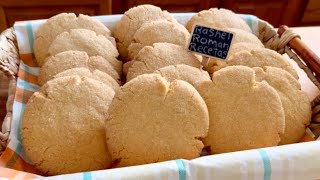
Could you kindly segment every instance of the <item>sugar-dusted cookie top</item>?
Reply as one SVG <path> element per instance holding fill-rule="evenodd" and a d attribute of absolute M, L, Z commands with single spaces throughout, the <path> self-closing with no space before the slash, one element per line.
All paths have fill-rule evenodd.
<path fill-rule="evenodd" d="M 134 7 L 125 12 L 121 19 L 117 24 L 114 33 L 114 35 L 116 39 L 117 45 L 120 55 L 123 59 L 127 59 L 127 49 L 131 42 L 135 33 L 144 23 L 156 20 L 163 19 L 173 22 L 177 22 L 176 21 L 167 11 L 163 11 L 158 7 L 151 5 L 139 5 L 141 6 Z"/>
<path fill-rule="evenodd" d="M 57 54 L 48 58 L 45 64 L 41 67 L 38 79 L 38 84 L 42 85 L 53 78 L 57 74 L 66 70 L 74 68 L 81 68 L 79 67 L 87 68 L 92 71 L 96 69 L 97 69 L 108 74 L 113 77 L 116 81 L 120 81 L 120 77 L 119 75 L 110 63 L 102 57 L 100 56 L 93 56 L 89 57 L 86 52 L 80 51 L 66 51 Z"/>
<path fill-rule="evenodd" d="M 253 49 L 250 51 L 241 51 L 235 54 L 227 60 L 226 65 L 229 66 L 238 65 L 242 65 L 252 67 L 262 67 L 269 66 L 281 68 L 289 72 L 294 78 L 299 79 L 299 77 L 297 73 L 287 59 L 286 59 L 281 55 L 274 51 L 266 48 L 255 48 L 257 49 Z"/>
<path fill-rule="evenodd" d="M 58 74 L 53 77 L 56 78 L 68 76 L 75 76 L 86 77 L 94 79 L 102 82 L 110 87 L 115 91 L 119 89 L 120 87 L 119 82 L 118 82 L 109 75 L 108 74 L 96 69 L 92 71 L 88 70 L 90 69 L 85 68 L 81 67 L 83 68 L 75 68 L 69 69 Z"/>
<path fill-rule="evenodd" d="M 168 81 L 171 82 L 177 79 L 185 81 L 196 87 L 196 85 L 204 81 L 211 81 L 211 79 L 208 73 L 208 72 L 205 71 L 199 68 L 197 68 L 183 64 L 180 64 L 176 65 L 172 65 L 161 68 L 154 72 L 154 73 L 159 74 L 163 77 Z"/>
<path fill-rule="evenodd" d="M 250 28 L 247 24 L 241 17 L 229 10 L 221 8 L 222 9 L 212 8 L 210 9 L 201 11 L 194 16 L 190 19 L 186 26 L 189 31 L 190 32 L 191 32 L 194 25 L 195 24 L 199 24 L 207 26 L 214 28 L 224 29 L 227 28 L 234 28 L 241 29 L 245 31 L 251 32 Z"/>
<path fill-rule="evenodd" d="M 121 75 L 122 65 L 121 61 L 116 59 L 119 54 L 117 50 L 108 39 L 101 35 L 97 35 L 94 31 L 83 29 L 73 29 L 68 32 L 64 32 L 58 35 L 55 39 L 51 44 L 48 51 L 49 55 L 52 56 L 64 51 L 72 50 L 77 51 L 84 51 L 90 56 L 101 56 L 111 63 L 115 69 Z"/>
<path fill-rule="evenodd" d="M 210 120 L 208 135 L 204 140 L 204 144 L 211 148 L 212 153 L 222 153 L 273 146 L 277 146 L 280 141 L 280 134 L 283 134 L 285 126 L 285 116 L 280 97 L 274 88 L 264 81 L 260 82 L 255 79 L 255 71 L 251 68 L 243 66 L 231 66 L 222 69 L 214 73 L 212 77 L 212 81 L 206 82 L 202 82 L 197 89 L 207 104 Z"/>
<path fill-rule="evenodd" d="M 285 114 L 285 130 L 284 134 L 280 136 L 281 139 L 280 144 L 290 144 L 299 142 L 305 133 L 306 127 L 310 122 L 311 118 L 311 104 L 309 99 L 306 93 L 302 91 L 299 83 L 291 74 L 284 70 L 279 68 L 271 67 L 265 67 L 264 69 L 260 68 L 254 68 L 256 76 L 256 81 L 265 81 L 275 89 L 278 93 L 282 102 Z"/>
<path fill-rule="evenodd" d="M 177 23 L 172 22 L 165 20 L 156 20 L 158 21 L 154 21 L 148 22 L 142 25 L 136 32 L 131 43 L 128 48 L 128 56 L 129 60 L 132 60 L 138 53 L 143 47 L 149 45 L 150 47 L 153 43 L 162 42 L 166 42 L 179 45 L 186 48 L 190 37 L 189 33 L 185 27 Z"/>
<path fill-rule="evenodd" d="M 22 119 L 21 131 L 22 143 L 26 154 L 34 166 L 42 172 L 48 175 L 52 175 L 90 171 L 109 168 L 111 165 L 111 160 L 105 140 L 105 127 L 104 122 L 107 116 L 108 107 L 112 100 L 115 93 L 113 89 L 101 82 L 90 78 L 75 76 L 68 76 L 55 79 L 50 81 L 44 86 L 40 88 L 39 92 L 35 92 L 29 100 L 25 108 Z"/>
<path fill-rule="evenodd" d="M 205 103 L 195 88 L 185 81 L 177 80 L 170 83 L 158 74 L 144 74 L 125 84 L 116 94 L 108 111 L 109 115 L 106 121 L 106 130 L 107 144 L 113 161 L 118 162 L 117 166 L 119 167 L 152 163 L 176 159 L 192 159 L 200 156 L 203 145 L 200 139 L 206 136 L 209 124 L 209 120 L 207 108 Z"/>
<path fill-rule="evenodd" d="M 62 13 L 48 19 L 38 30 L 35 34 L 34 49 L 35 56 L 39 66 L 43 66 L 45 58 L 49 56 L 48 54 L 48 50 L 52 42 L 56 37 L 58 35 L 63 32 L 68 31 L 72 29 L 87 29 L 91 30 L 95 32 L 99 35 L 102 35 L 109 39 L 111 42 L 115 44 L 114 38 L 110 36 L 111 34 L 110 30 L 104 25 L 99 21 L 95 19 L 85 15 L 80 14 L 78 17 L 73 13 Z"/>
<path fill-rule="evenodd" d="M 127 75 L 127 81 L 128 81 L 142 74 L 151 73 L 163 67 L 171 65 L 184 64 L 199 68 L 202 66 L 197 56 L 192 53 L 185 48 L 174 44 L 166 43 L 156 43 L 151 46 L 146 46 L 142 49 L 140 51 L 133 61 L 134 62 L 129 69 Z"/>

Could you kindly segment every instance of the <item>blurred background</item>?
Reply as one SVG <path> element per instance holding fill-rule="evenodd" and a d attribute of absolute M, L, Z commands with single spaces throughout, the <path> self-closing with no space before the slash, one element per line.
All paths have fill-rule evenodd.
<path fill-rule="evenodd" d="M 128 8 L 142 4 L 153 4 L 171 12 L 196 12 L 213 7 L 225 8 L 230 9 L 238 13 L 242 13 L 253 14 L 271 23 L 276 27 L 283 24 L 291 26 L 299 26 L 320 25 L 320 0 L 112 0 L 32 0 L 0 0 L 0 32 L 7 28 L 12 26 L 15 21 L 23 20 L 48 18 L 56 14 L 63 12 L 72 12 L 90 15 L 121 14 L 125 12 Z"/>

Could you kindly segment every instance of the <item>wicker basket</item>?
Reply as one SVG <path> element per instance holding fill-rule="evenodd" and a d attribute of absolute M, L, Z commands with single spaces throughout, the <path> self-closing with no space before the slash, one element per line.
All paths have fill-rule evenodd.
<path fill-rule="evenodd" d="M 285 53 L 296 62 L 300 68 L 304 70 L 312 82 L 320 89 L 320 84 L 318 79 L 320 76 L 320 66 L 318 62 L 320 62 L 319 58 L 300 40 L 299 36 L 290 29 L 285 26 L 280 27 L 277 33 L 273 27 L 267 22 L 260 20 L 258 25 L 259 27 L 259 38 L 267 48 L 273 49 L 281 54 Z M 16 36 L 13 28 L 10 28 L 1 33 L 0 38 L 0 70 L 4 72 L 9 79 L 9 84 L 8 97 L 6 107 L 6 116 L 5 116 L 0 134 L 0 154 L 4 151 L 9 136 L 12 117 L 12 107 L 14 99 L 17 76 L 18 68 L 20 62 L 18 49 L 16 40 Z M 320 100 L 320 95 L 312 102 L 313 113 L 312 122 L 309 128 L 313 131 L 317 138 L 320 133 L 320 105 L 318 105 Z"/>

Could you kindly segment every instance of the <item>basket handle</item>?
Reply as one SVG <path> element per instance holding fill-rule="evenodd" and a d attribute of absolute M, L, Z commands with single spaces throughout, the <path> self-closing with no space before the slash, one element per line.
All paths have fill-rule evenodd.
<path fill-rule="evenodd" d="M 288 46 L 296 52 L 299 56 L 306 64 L 316 75 L 318 77 L 320 77 L 320 59 L 306 44 L 302 42 L 300 38 L 296 37 L 294 37 L 288 42 Z M 290 29 L 287 26 L 283 25 L 278 28 L 278 33 L 280 37 L 287 31 Z"/>

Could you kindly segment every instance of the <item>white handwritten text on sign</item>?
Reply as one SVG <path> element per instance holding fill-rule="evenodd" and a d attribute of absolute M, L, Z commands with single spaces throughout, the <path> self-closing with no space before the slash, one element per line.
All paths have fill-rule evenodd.
<path fill-rule="evenodd" d="M 220 59 L 225 60 L 227 57 L 232 41 L 234 35 L 232 33 L 219 30 L 199 25 L 195 25 L 191 35 L 191 39 L 188 48 L 189 50 L 206 56 L 219 58 Z"/>

